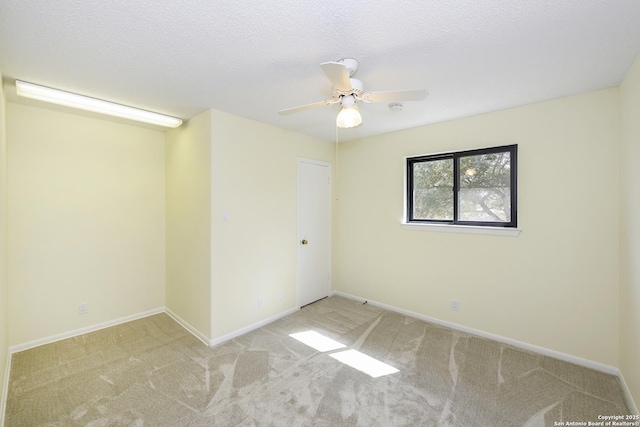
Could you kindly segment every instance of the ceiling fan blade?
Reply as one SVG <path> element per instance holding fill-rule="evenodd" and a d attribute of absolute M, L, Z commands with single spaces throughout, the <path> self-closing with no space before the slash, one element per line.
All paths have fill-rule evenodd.
<path fill-rule="evenodd" d="M 327 62 L 320 64 L 323 70 L 331 82 L 334 88 L 340 91 L 348 92 L 352 90 L 351 82 L 349 77 L 349 73 L 345 65 L 341 63 L 333 62 Z"/>
<path fill-rule="evenodd" d="M 385 91 L 364 93 L 361 98 L 365 102 L 373 103 L 376 102 L 385 102 L 408 101 L 416 101 L 425 99 L 428 95 L 428 91 L 423 89 L 418 90 L 407 90 Z"/>
<path fill-rule="evenodd" d="M 279 115 L 287 115 L 319 107 L 334 104 L 340 101 L 339 100 L 331 99 L 332 100 L 327 100 L 315 103 L 305 105 L 291 108 L 278 111 Z"/>

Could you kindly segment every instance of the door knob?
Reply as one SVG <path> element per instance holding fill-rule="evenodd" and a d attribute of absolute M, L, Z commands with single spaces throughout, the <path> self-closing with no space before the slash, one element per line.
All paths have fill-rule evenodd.
<path fill-rule="evenodd" d="M 302 245 L 307 245 L 308 243 L 309 242 L 305 239 L 304 238 L 301 242 Z"/>

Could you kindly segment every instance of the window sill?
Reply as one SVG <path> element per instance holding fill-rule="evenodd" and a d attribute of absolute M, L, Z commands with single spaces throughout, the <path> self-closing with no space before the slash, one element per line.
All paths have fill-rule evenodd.
<path fill-rule="evenodd" d="M 470 234 L 491 235 L 515 237 L 519 235 L 521 230 L 517 228 L 495 227 L 458 225 L 440 224 L 405 223 L 402 223 L 402 227 L 406 230 L 427 231 L 438 232 L 455 233 Z"/>

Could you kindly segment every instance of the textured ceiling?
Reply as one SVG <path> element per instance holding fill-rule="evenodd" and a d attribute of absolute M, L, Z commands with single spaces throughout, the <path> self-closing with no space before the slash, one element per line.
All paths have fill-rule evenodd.
<path fill-rule="evenodd" d="M 404 111 L 391 113 L 385 104 L 361 104 L 364 123 L 360 128 L 339 131 L 343 141 L 618 85 L 640 50 L 640 0 L 501 0 L 371 1 L 199 0 L 105 0 L 90 2 L 83 0 L 1 0 L 0 5 L 0 69 L 8 81 L 19 79 L 189 119 L 207 108 L 214 108 L 328 140 L 335 140 L 336 104 L 287 116 L 277 115 L 278 110 L 331 98 L 331 86 L 318 64 L 351 56 L 361 61 L 357 76 L 369 91 L 426 88 L 430 96 L 424 101 L 404 102 Z"/>

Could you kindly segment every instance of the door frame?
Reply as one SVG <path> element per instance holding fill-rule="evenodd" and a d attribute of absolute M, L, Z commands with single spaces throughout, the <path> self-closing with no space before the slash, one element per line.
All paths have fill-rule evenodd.
<path fill-rule="evenodd" d="M 297 157 L 297 164 L 297 239 L 296 244 L 297 248 L 296 255 L 297 253 L 296 265 L 297 263 L 296 295 L 297 307 L 301 308 L 301 303 L 300 299 L 301 295 L 301 249 L 302 229 L 301 194 L 302 187 L 301 184 L 301 164 L 306 163 L 326 167 L 328 168 L 329 176 L 329 212 L 328 258 L 329 275 L 327 283 L 327 295 L 331 296 L 333 275 L 332 272 L 332 249 L 333 241 L 332 237 L 333 227 L 333 183 L 332 164 L 328 162 L 302 157 Z"/>

